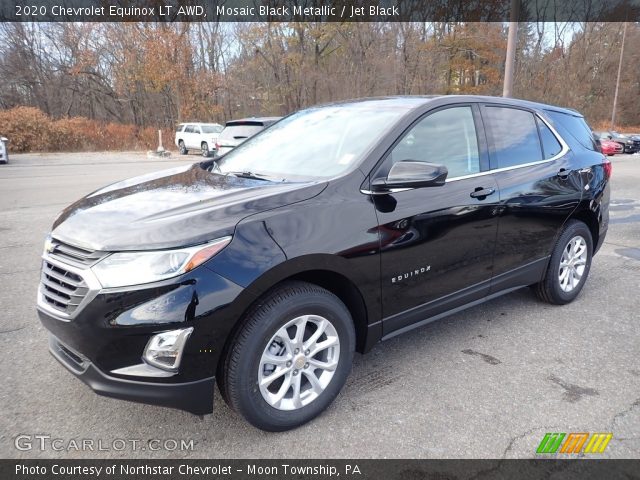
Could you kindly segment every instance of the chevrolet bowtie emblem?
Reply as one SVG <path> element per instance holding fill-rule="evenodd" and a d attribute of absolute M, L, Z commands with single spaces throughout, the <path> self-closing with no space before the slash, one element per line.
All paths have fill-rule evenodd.
<path fill-rule="evenodd" d="M 55 251 L 56 247 L 56 246 L 52 241 L 50 238 L 45 241 L 44 249 L 46 253 L 52 253 Z"/>

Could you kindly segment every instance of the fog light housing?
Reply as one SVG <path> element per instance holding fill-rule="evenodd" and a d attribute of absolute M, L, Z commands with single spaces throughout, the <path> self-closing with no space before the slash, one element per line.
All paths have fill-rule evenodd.
<path fill-rule="evenodd" d="M 144 350 L 143 359 L 148 364 L 165 370 L 174 372 L 178 370 L 186 343 L 193 330 L 193 326 L 188 328 L 168 331 L 157 334 L 151 337 Z"/>

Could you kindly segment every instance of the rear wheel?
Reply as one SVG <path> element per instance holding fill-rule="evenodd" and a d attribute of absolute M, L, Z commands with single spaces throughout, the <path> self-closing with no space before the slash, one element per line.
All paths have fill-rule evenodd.
<path fill-rule="evenodd" d="M 185 146 L 184 141 L 180 140 L 178 144 L 179 148 L 180 154 L 184 155 L 188 154 L 188 151 Z"/>
<path fill-rule="evenodd" d="M 210 151 L 207 142 L 202 142 L 201 146 L 201 150 L 202 156 L 206 158 L 209 157 L 210 153 Z"/>
<path fill-rule="evenodd" d="M 297 427 L 313 419 L 329 406 L 341 389 L 350 371 L 355 347 L 355 331 L 349 311 L 337 297 L 323 288 L 305 282 L 290 282 L 274 291 L 249 314 L 244 325 L 236 335 L 223 366 L 221 391 L 229 405 L 244 416 L 254 426 L 267 431 L 282 431 Z"/>
<path fill-rule="evenodd" d="M 548 303 L 559 305 L 571 302 L 578 296 L 586 281 L 590 270 L 593 248 L 591 232 L 583 222 L 575 220 L 570 220 L 558 240 L 554 249 L 546 272 L 542 281 L 534 286 L 537 296 Z"/>

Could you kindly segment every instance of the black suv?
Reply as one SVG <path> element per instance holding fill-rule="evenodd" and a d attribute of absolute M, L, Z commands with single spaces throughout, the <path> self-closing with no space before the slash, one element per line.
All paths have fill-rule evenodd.
<path fill-rule="evenodd" d="M 494 97 L 436 96 L 367 99 L 309 108 L 282 119 L 221 158 L 123 181 L 92 193 L 64 210 L 55 222 L 44 252 L 37 306 L 42 323 L 51 332 L 50 351 L 67 368 L 101 395 L 183 409 L 200 415 L 211 412 L 216 379 L 225 400 L 257 428 L 276 431 L 296 427 L 320 414 L 338 394 L 351 368 L 354 351 L 367 352 L 376 342 L 528 285 L 546 302 L 558 305 L 574 301 L 586 281 L 593 256 L 603 242 L 607 230 L 611 163 L 601 154 L 583 117 L 574 111 L 535 103 Z"/>

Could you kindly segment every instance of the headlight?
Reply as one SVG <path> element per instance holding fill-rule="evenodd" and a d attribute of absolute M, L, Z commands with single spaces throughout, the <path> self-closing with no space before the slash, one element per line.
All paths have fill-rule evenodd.
<path fill-rule="evenodd" d="M 205 244 L 181 249 L 159 251 L 127 252 L 114 253 L 92 267 L 92 270 L 104 288 L 109 288 L 136 285 L 154 282 L 170 278 L 187 272 L 193 269 L 218 253 L 231 241 L 231 237 L 227 236 Z"/>

